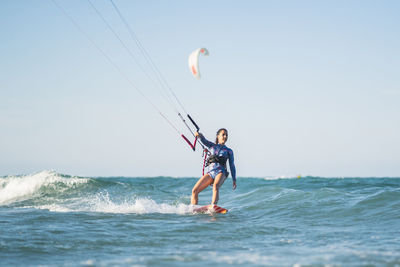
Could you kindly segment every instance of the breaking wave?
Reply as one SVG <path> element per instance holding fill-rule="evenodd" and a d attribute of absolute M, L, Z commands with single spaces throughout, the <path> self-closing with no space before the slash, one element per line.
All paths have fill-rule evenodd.
<path fill-rule="evenodd" d="M 107 179 L 86 178 L 59 174 L 53 171 L 43 171 L 32 175 L 10 176 L 0 178 L 0 205 L 13 205 L 17 207 L 43 209 L 55 212 L 91 212 L 114 213 L 135 213 L 139 214 L 152 213 L 173 213 L 182 214 L 189 213 L 194 209 L 191 205 L 180 203 L 158 203 L 149 197 L 137 196 L 140 194 L 132 194 L 129 184 L 118 181 L 111 181 Z M 118 193 L 111 196 L 109 192 Z"/>

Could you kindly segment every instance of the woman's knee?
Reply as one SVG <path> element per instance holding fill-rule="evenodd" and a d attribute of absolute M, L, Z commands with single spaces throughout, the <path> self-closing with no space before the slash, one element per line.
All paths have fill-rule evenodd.
<path fill-rule="evenodd" d="M 198 187 L 193 187 L 192 192 L 192 194 L 196 195 L 200 192 L 199 191 Z"/>
<path fill-rule="evenodd" d="M 219 189 L 224 182 L 225 178 L 223 175 L 219 177 L 218 176 L 218 181 L 215 181 L 213 185 L 213 189 L 215 190 L 219 190 Z"/>

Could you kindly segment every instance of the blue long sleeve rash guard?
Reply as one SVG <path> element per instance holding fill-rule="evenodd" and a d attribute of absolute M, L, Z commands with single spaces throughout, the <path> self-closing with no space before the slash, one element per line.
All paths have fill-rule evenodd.
<path fill-rule="evenodd" d="M 209 153 L 210 151 L 211 155 L 216 155 L 220 157 L 223 157 L 225 161 L 229 160 L 230 171 L 231 171 L 233 181 L 236 181 L 236 170 L 234 162 L 234 155 L 232 149 L 231 149 L 224 145 L 216 144 L 207 140 L 201 133 L 200 135 L 200 139 L 203 144 L 209 148 Z M 228 175 L 226 167 L 217 162 L 215 163 L 211 163 L 210 165 L 207 173 L 214 179 L 218 173 L 223 172 L 226 176 Z"/>

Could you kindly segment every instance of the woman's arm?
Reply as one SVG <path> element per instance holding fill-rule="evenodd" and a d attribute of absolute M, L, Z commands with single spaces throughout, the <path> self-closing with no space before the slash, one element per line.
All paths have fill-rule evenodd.
<path fill-rule="evenodd" d="M 230 148 L 229 153 L 229 164 L 232 176 L 233 184 L 233 189 L 237 188 L 236 187 L 236 170 L 234 162 L 234 157 L 233 152 Z"/>
<path fill-rule="evenodd" d="M 200 138 L 200 140 L 203 144 L 209 148 L 215 145 L 215 144 L 207 140 L 203 135 L 204 134 L 202 134 L 198 132 L 197 133 L 196 131 L 195 136 Z"/>

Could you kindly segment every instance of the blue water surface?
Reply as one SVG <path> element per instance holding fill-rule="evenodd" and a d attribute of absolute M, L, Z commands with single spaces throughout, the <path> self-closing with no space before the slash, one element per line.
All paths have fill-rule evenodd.
<path fill-rule="evenodd" d="M 207 265 L 224 266 L 400 266 L 400 178 L 324 178 L 316 177 L 290 178 L 238 178 L 238 189 L 233 192 L 230 178 L 222 187 L 219 205 L 229 210 L 228 214 L 194 214 L 190 205 L 190 192 L 197 178 L 126 178 L 120 177 L 98 178 L 73 177 L 49 171 L 45 171 L 30 175 L 1 177 L 0 182 L 0 265 L 39 266 L 203 266 Z M 210 204 L 212 190 L 208 188 L 200 194 L 200 205 Z"/>

